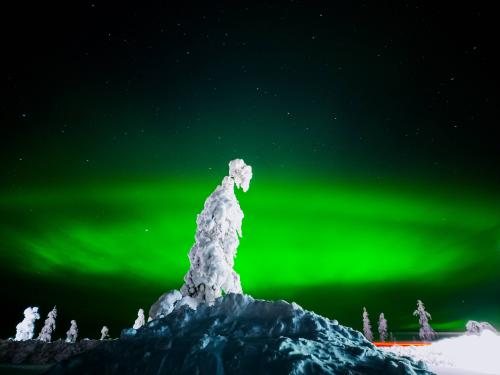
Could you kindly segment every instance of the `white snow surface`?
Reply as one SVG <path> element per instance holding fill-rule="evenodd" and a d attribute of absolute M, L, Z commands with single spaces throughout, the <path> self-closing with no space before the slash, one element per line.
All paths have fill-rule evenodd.
<path fill-rule="evenodd" d="M 417 346 L 402 347 L 398 346 L 382 348 L 383 351 L 393 353 L 402 356 L 410 357 L 416 360 L 425 362 L 429 367 L 433 371 L 437 374 L 467 374 L 471 375 L 478 374 L 485 374 L 500 375 L 500 336 L 488 330 L 483 330 L 480 335 L 463 335 L 458 337 L 439 340 L 433 343 L 429 346 Z"/>
<path fill-rule="evenodd" d="M 213 304 L 202 303 L 194 310 L 185 305 L 177 307 L 164 318 L 153 320 L 138 330 L 131 328 L 123 331 L 120 340 L 106 342 L 91 352 L 85 353 L 67 362 L 57 365 L 49 374 L 90 374 L 96 372 L 110 374 L 273 374 L 343 374 L 360 375 L 391 374 L 424 375 L 431 374 L 422 363 L 381 351 L 364 338 L 360 332 L 301 308 L 298 304 L 282 301 L 257 300 L 242 294 L 229 294 L 215 300 Z"/>
<path fill-rule="evenodd" d="M 24 318 L 21 322 L 17 324 L 16 328 L 16 332 L 15 341 L 24 341 L 32 339 L 34 335 L 35 321 L 40 318 L 38 311 L 38 307 L 29 307 L 24 310 Z"/>

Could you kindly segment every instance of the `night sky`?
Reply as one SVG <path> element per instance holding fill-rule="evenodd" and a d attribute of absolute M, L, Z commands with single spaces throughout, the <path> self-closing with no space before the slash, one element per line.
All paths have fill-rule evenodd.
<path fill-rule="evenodd" d="M 245 216 L 236 265 L 244 291 L 258 298 L 285 299 L 360 330 L 363 305 L 368 309 L 373 324 L 383 310 L 392 331 L 412 331 L 418 322 L 411 314 L 421 298 L 434 318 L 430 324 L 438 331 L 461 330 L 470 318 L 500 326 L 500 143 L 497 133 L 498 112 L 497 13 L 474 3 L 448 6 L 417 2 L 330 2 L 299 1 L 263 3 L 252 2 L 148 2 L 70 1 L 59 7 L 47 2 L 22 2 L 2 8 L 0 27 L 2 59 L 0 117 L 0 295 L 1 307 L 0 338 L 12 336 L 26 306 L 40 305 L 43 320 L 54 304 L 60 309 L 56 337 L 64 335 L 71 319 L 77 320 L 82 337 L 98 337 L 102 325 L 108 325 L 112 337 L 133 324 L 138 308 L 147 310 L 162 292 L 179 287 L 189 266 L 187 254 L 194 240 L 196 214 L 202 210 L 204 201 L 227 173 L 227 163 L 238 156 L 253 167 L 254 177 L 248 192 L 236 192 Z"/>

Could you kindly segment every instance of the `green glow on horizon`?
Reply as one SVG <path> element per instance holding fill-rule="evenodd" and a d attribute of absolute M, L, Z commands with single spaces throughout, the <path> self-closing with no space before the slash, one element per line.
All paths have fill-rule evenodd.
<path fill-rule="evenodd" d="M 243 234 L 236 261 L 244 289 L 251 292 L 273 288 L 343 283 L 348 284 L 407 281 L 429 278 L 435 281 L 447 277 L 464 268 L 471 262 L 470 255 L 475 250 L 498 257 L 498 227 L 500 211 L 488 197 L 458 199 L 451 194 L 447 200 L 435 192 L 413 193 L 408 189 L 383 188 L 356 183 L 341 184 L 325 181 L 319 183 L 295 182 L 254 178 L 248 193 L 236 192 L 244 213 Z M 149 280 L 155 283 L 179 286 L 188 267 L 187 254 L 194 240 L 196 214 L 201 211 L 205 199 L 221 180 L 222 176 L 217 178 L 143 181 L 60 188 L 43 191 L 24 191 L 0 197 L 0 211 L 19 220 L 14 230 L 4 223 L 1 235 L 6 245 L 15 250 L 7 254 L 13 266 L 22 271 L 56 277 L 59 271 L 67 271 L 79 275 L 116 275 L 124 278 Z"/>
<path fill-rule="evenodd" d="M 468 320 L 462 319 L 457 319 L 457 320 L 442 322 L 435 322 L 431 320 L 430 324 L 433 329 L 437 331 L 456 331 L 458 326 L 461 331 L 465 330 L 465 326 Z M 407 325 L 401 328 L 409 330 L 413 330 L 418 331 L 419 327 L 418 319 L 419 318 L 415 317 L 415 322 Z"/>

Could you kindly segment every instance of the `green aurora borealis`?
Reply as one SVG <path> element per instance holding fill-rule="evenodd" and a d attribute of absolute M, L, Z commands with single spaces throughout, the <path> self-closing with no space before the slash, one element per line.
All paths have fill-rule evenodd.
<path fill-rule="evenodd" d="M 43 319 L 55 303 L 60 314 L 56 336 L 65 334 L 71 318 L 77 320 L 82 337 L 95 337 L 105 323 L 114 337 L 134 321 L 138 307 L 146 309 L 166 290 L 180 287 L 188 265 L 187 254 L 194 241 L 196 218 L 205 200 L 227 173 L 228 160 L 242 157 L 255 171 L 248 193 L 236 192 L 245 216 L 236 265 L 244 291 L 257 298 L 286 299 L 360 330 L 362 306 L 368 308 L 374 328 L 379 312 L 384 312 L 392 331 L 414 331 L 418 320 L 411 314 L 421 298 L 432 315 L 431 325 L 438 331 L 463 330 L 466 320 L 488 321 L 500 328 L 500 155 L 494 129 L 498 121 L 498 89 L 491 78 L 498 68 L 489 62 L 496 51 L 488 41 L 492 26 L 481 17 L 496 12 L 478 11 L 471 4 L 461 7 L 385 5 L 356 2 L 314 4 L 300 1 L 279 5 L 204 3 L 194 8 L 186 4 L 121 4 L 119 16 L 115 6 L 97 1 L 95 5 L 70 3 L 53 11 L 50 3 L 27 9 L 20 5 L 10 16 L 16 26 L 1 25 L 4 35 L 16 34 L 3 42 L 7 63 L 4 101 L 0 107 L 2 130 L 0 138 L 0 300 L 2 304 L 0 338 L 12 336 L 25 306 L 40 305 Z M 63 10 L 67 17 L 55 17 Z"/>
<path fill-rule="evenodd" d="M 394 280 L 408 281 L 428 278 L 444 280 L 474 263 L 469 254 L 480 245 L 486 258 L 496 254 L 500 233 L 492 229 L 500 219 L 500 207 L 488 204 L 487 197 L 477 202 L 453 198 L 444 199 L 398 190 L 380 189 L 376 186 L 362 186 L 354 183 L 337 184 L 333 182 L 291 183 L 285 180 L 258 181 L 260 175 L 256 173 L 251 192 L 238 194 L 246 214 L 242 244 L 236 267 L 245 278 L 245 289 L 257 293 L 263 289 L 342 283 L 390 282 Z M 109 184 L 33 193 L 28 192 L 2 197 L 2 209 L 13 209 L 27 225 L 25 231 L 18 233 L 5 222 L 2 235 L 12 248 L 20 249 L 26 270 L 48 275 L 67 270 L 84 275 L 99 275 L 130 274 L 157 283 L 175 284 L 180 282 L 188 267 L 187 253 L 193 241 L 196 214 L 201 211 L 204 200 L 212 190 L 208 176 L 205 180 L 185 179 L 128 183 L 124 185 Z"/>
<path fill-rule="evenodd" d="M 418 189 L 401 186 L 383 187 L 353 182 L 330 181 L 319 178 L 276 177 L 260 175 L 256 169 L 250 191 L 237 194 L 245 214 L 242 239 L 236 263 L 245 291 L 255 296 L 279 299 L 288 297 L 301 299 L 328 316 L 338 316 L 336 303 L 316 304 L 293 291 L 325 289 L 321 298 L 335 297 L 337 289 L 353 288 L 360 293 L 376 284 L 380 290 L 375 296 L 383 295 L 383 289 L 395 285 L 420 285 L 419 295 L 432 295 L 428 289 L 439 285 L 443 290 L 455 293 L 467 284 L 494 283 L 499 262 L 499 206 L 491 204 L 491 195 L 473 199 L 471 195 L 451 194 L 446 188 L 429 190 L 422 186 Z M 193 242 L 196 215 L 202 208 L 203 201 L 217 184 L 214 173 L 204 178 L 182 178 L 121 183 L 103 182 L 34 192 L 29 190 L 1 197 L 3 217 L 17 217 L 15 224 L 2 222 L 3 245 L 18 251 L 8 253 L 6 261 L 20 272 L 60 281 L 68 276 L 91 283 L 95 276 L 117 278 L 127 284 L 139 279 L 146 284 L 171 288 L 180 286 L 188 265 L 187 253 Z M 393 313 L 412 309 L 410 294 L 398 298 L 408 306 L 397 306 L 398 301 L 373 301 L 374 296 L 349 296 L 350 303 L 371 304 Z M 460 319 L 449 322 L 448 310 L 443 306 L 433 306 L 447 313 L 435 316 L 437 328 L 460 330 L 474 309 L 466 308 L 453 314 Z M 478 315 L 495 322 L 496 301 Z M 450 308 L 462 308 L 461 301 L 455 300 Z M 356 324 L 356 320 L 346 316 L 347 321 Z M 23 231 L 15 231 L 22 222 Z M 125 288 L 117 294 L 128 294 Z M 406 294 L 403 287 L 398 293 Z"/>

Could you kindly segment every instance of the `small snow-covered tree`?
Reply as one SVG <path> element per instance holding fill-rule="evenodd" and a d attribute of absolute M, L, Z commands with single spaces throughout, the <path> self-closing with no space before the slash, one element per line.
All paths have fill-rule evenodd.
<path fill-rule="evenodd" d="M 471 320 L 466 323 L 466 334 L 469 335 L 480 335 L 483 331 L 487 330 L 492 332 L 496 334 L 498 333 L 497 331 L 490 323 L 486 322 L 479 322 Z"/>
<path fill-rule="evenodd" d="M 66 333 L 67 336 L 65 341 L 69 343 L 75 343 L 78 335 L 78 329 L 77 324 L 75 320 L 71 320 L 71 324 L 70 328 Z"/>
<path fill-rule="evenodd" d="M 55 305 L 53 309 L 48 314 L 47 319 L 46 319 L 43 327 L 38 337 L 38 340 L 46 342 L 51 342 L 51 338 L 52 334 L 56 327 L 57 310 Z"/>
<path fill-rule="evenodd" d="M 206 200 L 203 211 L 197 216 L 197 229 L 195 237 L 195 243 L 189 252 L 190 268 L 184 279 L 185 283 L 181 289 L 182 296 L 194 298 L 183 302 L 192 306 L 196 303 L 205 302 L 210 304 L 224 293 L 242 293 L 242 289 L 239 275 L 233 270 L 234 260 L 239 243 L 239 239 L 242 235 L 241 229 L 242 221 L 244 216 L 234 192 L 234 185 L 247 191 L 252 177 L 252 168 L 241 159 L 234 159 L 229 164 L 229 176 L 224 177 L 222 182 Z"/>
<path fill-rule="evenodd" d="M 363 309 L 363 332 L 368 341 L 373 341 L 373 336 L 369 319 L 368 313 L 365 307 Z"/>
<path fill-rule="evenodd" d="M 378 326 L 379 337 L 381 342 L 385 342 L 387 335 L 387 321 L 384 316 L 384 313 L 381 313 L 379 317 Z"/>
<path fill-rule="evenodd" d="M 38 307 L 29 307 L 24 310 L 24 318 L 16 327 L 16 334 L 15 341 L 24 341 L 32 339 L 34 335 L 35 321 L 40 318 L 38 311 Z"/>
<path fill-rule="evenodd" d="M 426 311 L 423 303 L 421 300 L 417 300 L 417 309 L 413 313 L 414 316 L 418 316 L 420 325 L 419 336 L 422 340 L 432 340 L 436 335 L 436 334 L 429 324 L 429 319 L 432 319 L 431 314 Z"/>
<path fill-rule="evenodd" d="M 109 337 L 109 330 L 107 326 L 103 326 L 102 330 L 101 331 L 101 335 L 100 340 L 102 340 L 109 339 L 110 335 Z"/>
<path fill-rule="evenodd" d="M 145 325 L 145 320 L 144 311 L 141 307 L 138 311 L 138 316 L 134 323 L 133 327 L 134 329 L 138 329 Z"/>

